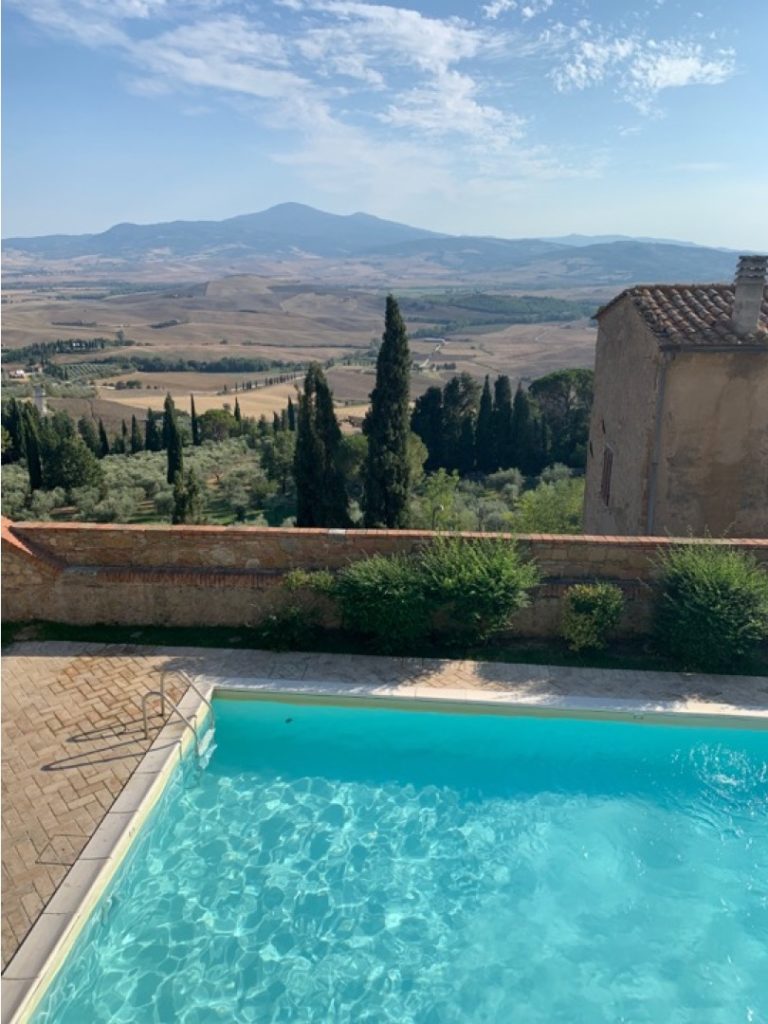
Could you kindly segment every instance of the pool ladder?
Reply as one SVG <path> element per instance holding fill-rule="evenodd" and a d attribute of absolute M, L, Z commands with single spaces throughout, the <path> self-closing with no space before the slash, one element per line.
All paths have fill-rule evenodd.
<path fill-rule="evenodd" d="M 161 675 L 160 689 L 147 691 L 142 698 L 142 709 L 145 739 L 149 739 L 149 732 L 147 702 L 152 697 L 160 697 L 161 703 L 161 715 L 165 719 L 166 707 L 166 702 L 183 723 L 192 732 L 195 746 L 196 756 L 199 762 L 201 754 L 200 739 L 197 726 L 182 712 L 178 706 L 165 692 L 165 680 L 169 672 L 174 672 L 182 677 L 208 708 L 211 715 L 211 724 L 215 727 L 215 715 L 212 703 L 199 688 L 189 674 L 183 670 L 171 670 L 165 669 Z"/>

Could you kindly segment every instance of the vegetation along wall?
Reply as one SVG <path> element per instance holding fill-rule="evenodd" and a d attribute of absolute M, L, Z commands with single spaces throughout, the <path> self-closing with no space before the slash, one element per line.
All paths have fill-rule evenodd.
<path fill-rule="evenodd" d="M 350 561 L 377 553 L 410 552 L 429 542 L 434 534 L 424 531 L 291 529 L 29 523 L 2 520 L 2 613 L 5 621 L 45 620 L 73 624 L 119 624 L 195 626 L 214 625 L 242 626 L 257 623 L 265 613 L 292 599 L 280 584 L 290 569 L 340 568 Z M 544 579 L 534 593 L 531 606 L 518 614 L 512 626 L 517 634 L 529 636 L 556 635 L 559 629 L 563 594 L 572 583 L 591 579 L 616 582 L 625 592 L 626 608 L 621 630 L 624 635 L 642 634 L 648 629 L 658 551 L 672 543 L 691 543 L 660 538 L 529 535 L 516 538 L 523 555 L 537 561 Z M 712 542 L 753 552 L 758 560 L 768 567 L 768 540 L 725 540 Z M 468 538 L 490 534 L 461 534 Z"/>

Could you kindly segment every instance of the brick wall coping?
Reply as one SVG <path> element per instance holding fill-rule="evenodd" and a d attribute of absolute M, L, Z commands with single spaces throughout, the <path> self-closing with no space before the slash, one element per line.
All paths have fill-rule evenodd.
<path fill-rule="evenodd" d="M 13 521 L 2 517 L 2 538 L 17 544 L 21 542 L 17 530 L 24 534 L 73 532 L 77 533 L 112 532 L 127 534 L 160 533 L 175 535 L 209 537 L 217 535 L 229 538 L 240 536 L 275 538 L 282 536 L 295 537 L 371 537 L 432 538 L 447 535 L 443 532 L 424 530 L 388 530 L 237 526 L 148 524 L 135 524 L 69 523 L 46 521 Z M 768 538 L 713 538 L 626 536 L 572 534 L 529 534 L 461 532 L 450 535 L 468 539 L 515 539 L 520 542 L 578 545 L 600 545 L 661 547 L 680 544 L 709 543 L 720 546 L 745 546 L 768 549 Z"/>
<path fill-rule="evenodd" d="M 32 561 L 47 574 L 57 574 L 64 566 L 64 562 L 54 555 L 46 551 L 40 551 L 16 534 L 13 528 L 14 524 L 5 517 L 2 517 L 1 530 L 3 544 L 8 544 L 20 554 Z"/>

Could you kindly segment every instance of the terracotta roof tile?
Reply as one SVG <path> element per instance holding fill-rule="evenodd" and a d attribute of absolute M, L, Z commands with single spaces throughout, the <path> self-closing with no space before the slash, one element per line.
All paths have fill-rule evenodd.
<path fill-rule="evenodd" d="M 734 285 L 706 284 L 702 285 L 657 285 L 637 286 L 626 290 L 598 311 L 597 317 L 623 298 L 628 298 L 661 344 L 710 345 L 742 345 L 768 342 L 768 289 L 764 293 L 760 319 L 762 329 L 749 335 L 740 335 L 735 332 L 731 319 L 734 296 Z"/>

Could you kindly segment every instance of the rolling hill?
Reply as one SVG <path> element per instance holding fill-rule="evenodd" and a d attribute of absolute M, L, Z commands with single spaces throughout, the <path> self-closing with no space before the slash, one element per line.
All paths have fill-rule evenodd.
<path fill-rule="evenodd" d="M 578 236 L 578 244 L 564 239 L 510 239 L 440 234 L 360 213 L 344 216 L 326 213 L 301 204 L 285 203 L 260 212 L 217 221 L 178 221 L 151 225 L 119 224 L 99 234 L 9 238 L 2 242 L 7 273 L 59 272 L 120 273 L 151 269 L 154 274 L 173 267 L 175 276 L 248 272 L 274 276 L 306 274 L 340 280 L 358 279 L 401 281 L 413 275 L 415 280 L 481 279 L 503 281 L 506 285 L 537 289 L 631 284 L 640 281 L 669 282 L 730 280 L 734 272 L 736 253 L 677 242 L 604 236 L 593 242 L 586 236 Z"/>

